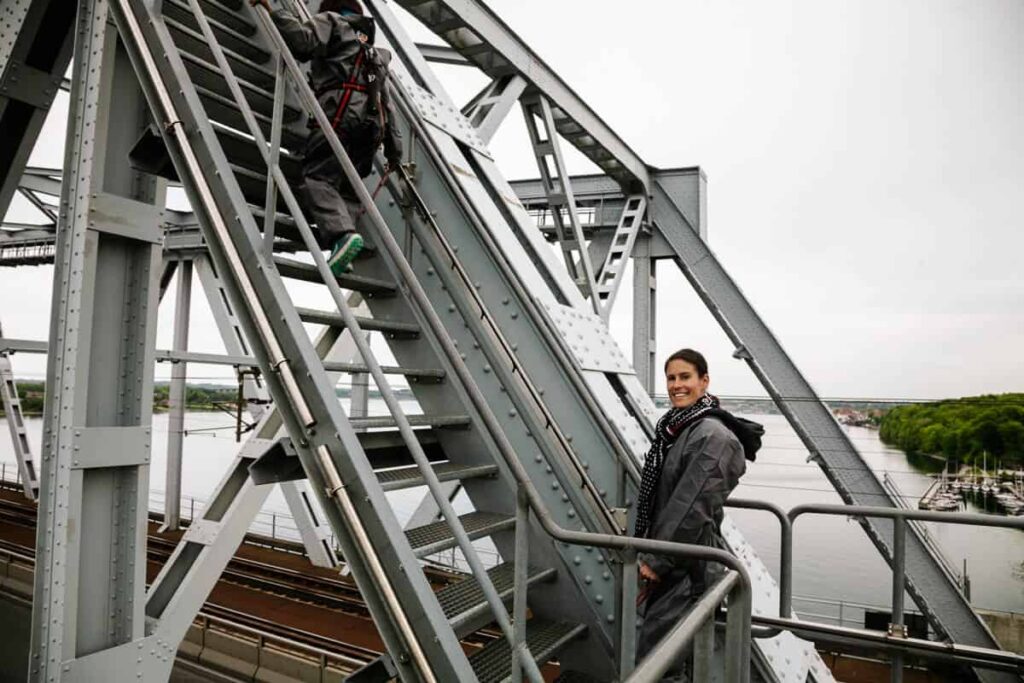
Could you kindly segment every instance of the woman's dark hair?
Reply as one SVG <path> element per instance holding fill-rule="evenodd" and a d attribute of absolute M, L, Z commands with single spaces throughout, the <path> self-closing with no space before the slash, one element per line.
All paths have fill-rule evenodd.
<path fill-rule="evenodd" d="M 708 365 L 704 356 L 697 351 L 688 348 L 684 348 L 670 355 L 666 361 L 664 366 L 664 370 L 667 374 L 668 365 L 675 360 L 682 360 L 691 364 L 697 369 L 699 378 L 708 375 Z"/>
<path fill-rule="evenodd" d="M 319 9 L 320 12 L 340 12 L 344 10 L 348 10 L 360 14 L 364 14 L 364 10 L 359 0 L 322 0 Z"/>

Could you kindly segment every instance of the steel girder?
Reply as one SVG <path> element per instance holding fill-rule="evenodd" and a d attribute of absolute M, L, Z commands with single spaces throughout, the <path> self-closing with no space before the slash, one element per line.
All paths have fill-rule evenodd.
<path fill-rule="evenodd" d="M 159 12 L 159 3 L 141 0 L 119 0 L 112 4 L 114 17 L 129 49 L 144 91 L 159 124 L 175 124 L 160 131 L 207 239 L 210 254 L 260 365 L 269 390 L 298 451 L 298 457 L 336 533 L 343 553 L 390 652 L 400 653 L 409 651 L 400 629 L 409 629 L 435 671 L 437 680 L 467 680 L 472 676 L 468 662 L 422 573 L 404 570 L 417 564 L 350 423 L 338 403 L 332 385 L 275 268 L 264 268 L 265 249 L 240 187 Z M 398 657 L 403 679 L 415 680 L 418 666 L 407 657 Z M 394 604 L 415 608 L 410 614 L 392 614 Z M 348 501 L 339 506 L 337 495 Z M 346 482 L 340 488 L 334 479 Z"/>
<path fill-rule="evenodd" d="M 517 35 L 483 3 L 473 0 L 398 0 L 398 4 L 418 19 L 472 63 L 494 79 L 514 73 L 528 81 L 527 95 L 542 95 L 553 103 L 556 126 L 560 133 L 585 155 L 624 186 L 639 190 L 649 188 L 648 168 L 635 152 Z M 400 48 L 407 61 L 415 45 L 408 42 Z"/>
<path fill-rule="evenodd" d="M 0 220 L 5 215 L 54 98 L 60 88 L 71 57 L 74 38 L 77 3 L 67 0 L 0 0 Z"/>
<path fill-rule="evenodd" d="M 40 480 L 30 680 L 100 680 L 116 671 L 149 671 L 150 658 L 134 652 L 112 669 L 108 653 L 129 647 L 144 634 L 145 549 L 152 404 L 152 373 L 161 235 L 157 220 L 164 200 L 163 183 L 134 173 L 119 161 L 128 152 L 129 138 L 148 123 L 137 83 L 102 2 L 87 0 L 79 3 L 74 71 L 56 258 L 51 326 L 53 349 L 47 368 L 47 396 Z"/>

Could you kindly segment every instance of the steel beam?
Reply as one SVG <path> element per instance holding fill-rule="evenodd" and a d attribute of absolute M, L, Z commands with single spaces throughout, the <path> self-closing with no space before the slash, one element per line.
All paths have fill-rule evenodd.
<path fill-rule="evenodd" d="M 490 142 L 497 130 L 518 101 L 527 86 L 526 81 L 518 75 L 511 75 L 495 79 L 489 84 L 463 108 L 462 112 L 476 128 L 478 136 L 486 143 Z"/>
<path fill-rule="evenodd" d="M 0 346 L 0 403 L 4 410 L 10 431 L 12 444 L 25 496 L 32 500 L 36 499 L 39 484 L 30 444 L 24 422 L 24 418 L 10 360 L 6 351 Z"/>
<path fill-rule="evenodd" d="M 638 379 L 647 393 L 653 396 L 656 388 L 657 316 L 657 280 L 656 273 L 657 263 L 650 255 L 650 239 L 644 235 L 635 246 L 632 260 L 634 268 L 633 275 L 633 364 Z"/>
<path fill-rule="evenodd" d="M 591 304 L 596 312 L 601 312 L 595 291 L 596 287 L 593 267 L 584 237 L 570 177 L 567 172 L 554 124 L 550 103 L 544 97 L 521 101 L 527 128 L 546 194 L 557 238 L 567 270 L 584 297 L 591 297 Z"/>
<path fill-rule="evenodd" d="M 136 173 L 123 163 L 131 141 L 147 124 L 145 105 L 131 66 L 108 19 L 106 2 L 85 0 L 78 4 L 77 33 L 55 269 L 43 445 L 40 479 L 30 672 L 32 681 L 88 680 L 92 664 L 107 653 L 144 636 L 145 542 L 147 527 L 148 472 L 151 447 L 152 375 L 161 236 L 157 221 L 164 202 L 164 183 Z M 122 652 L 116 667 L 122 677 L 144 670 L 135 653 Z M 40 28 L 55 67 L 60 53 L 52 50 L 51 25 Z M 73 3 L 60 3 L 62 18 Z"/>
<path fill-rule="evenodd" d="M 187 362 L 175 362 L 172 366 L 169 393 L 169 416 L 164 505 L 164 520 L 161 531 L 178 530 L 180 522 L 181 484 L 186 403 Z M 177 283 L 173 337 L 174 351 L 183 352 L 188 351 L 188 337 L 191 306 L 193 265 L 191 260 L 179 259 L 177 265 Z"/>
<path fill-rule="evenodd" d="M 419 0 L 398 0 L 398 4 L 407 10 L 445 41 L 492 78 L 513 74 L 519 75 L 531 85 L 527 93 L 547 97 L 553 104 L 559 130 L 571 143 L 624 186 L 638 189 L 649 187 L 649 172 L 645 163 L 546 63 L 487 6 L 476 0 L 436 0 L 430 3 Z"/>
<path fill-rule="evenodd" d="M 193 260 L 209 306 L 227 352 L 235 358 L 244 358 L 251 351 L 241 324 L 233 308 L 229 305 L 225 286 L 207 256 L 199 255 Z M 330 545 L 323 542 L 329 535 L 329 530 L 314 514 L 308 502 L 309 495 L 307 482 L 301 481 L 281 482 L 280 486 L 311 563 L 317 566 L 332 568 L 339 563 Z M 270 398 L 266 388 L 258 375 L 247 373 L 242 378 L 244 399 L 251 419 L 260 422 L 270 405 Z"/>
<path fill-rule="evenodd" d="M 75 30 L 76 3 L 69 0 L 5 0 L 0 6 L 0 142 L 0 220 L 6 213 L 51 105 L 59 89 L 71 58 Z"/>

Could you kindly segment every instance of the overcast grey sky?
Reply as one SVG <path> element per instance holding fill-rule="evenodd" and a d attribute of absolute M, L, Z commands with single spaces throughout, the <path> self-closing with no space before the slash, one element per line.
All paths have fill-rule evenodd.
<path fill-rule="evenodd" d="M 709 239 L 711 246 L 816 389 L 824 396 L 940 397 L 1024 389 L 1024 278 L 1020 263 L 1024 250 L 1024 129 L 1024 3 L 1019 0 L 706 1 L 613 3 L 577 0 L 492 0 L 491 5 L 649 164 L 661 167 L 701 165 L 709 178 Z M 731 346 L 680 275 L 664 265 L 660 274 L 659 357 L 685 344 L 708 352 L 715 390 L 724 394 L 761 393 L 744 364 L 730 358 Z M 8 336 L 42 338 L 46 335 L 50 269 L 0 269 L 0 319 Z M 509 178 L 533 176 L 537 173 L 517 112 L 499 133 L 492 148 Z M 460 105 L 483 81 L 465 69 L 446 67 L 441 74 Z M 56 112 L 33 163 L 59 165 L 62 117 Z M 628 350 L 631 335 L 629 290 L 624 290 L 613 318 L 613 331 Z M 198 310 L 193 327 L 193 347 L 214 350 L 212 323 Z M 169 346 L 172 305 L 161 308 L 160 343 Z M 41 374 L 42 366 L 24 356 L 16 357 L 18 373 Z M 576 154 L 575 171 L 592 170 Z"/>

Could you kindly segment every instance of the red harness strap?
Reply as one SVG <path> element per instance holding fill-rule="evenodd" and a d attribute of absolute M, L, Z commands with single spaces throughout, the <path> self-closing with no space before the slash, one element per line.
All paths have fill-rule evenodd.
<path fill-rule="evenodd" d="M 332 121 L 332 127 L 336 130 L 349 103 L 353 91 L 365 92 L 367 87 L 356 82 L 361 68 L 365 53 L 365 47 L 361 47 L 349 78 L 341 87 L 344 91 Z"/>

